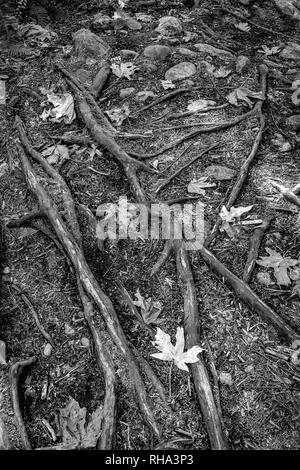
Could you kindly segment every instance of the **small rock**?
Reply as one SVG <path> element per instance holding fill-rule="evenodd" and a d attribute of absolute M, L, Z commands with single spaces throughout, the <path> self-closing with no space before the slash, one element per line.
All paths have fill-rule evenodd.
<path fill-rule="evenodd" d="M 173 81 L 184 80 L 182 79 L 188 78 L 192 76 L 196 73 L 196 68 L 194 64 L 190 62 L 182 62 L 170 68 L 165 74 L 165 79 L 168 80 Z"/>
<path fill-rule="evenodd" d="M 297 61 L 300 59 L 300 45 L 296 43 L 291 42 L 283 48 L 284 49 L 280 52 L 280 56 L 285 59 L 289 59 Z"/>
<path fill-rule="evenodd" d="M 169 47 L 162 45 L 153 45 L 146 47 L 144 50 L 144 55 L 148 58 L 150 58 L 156 60 L 162 60 L 169 56 L 171 54 L 171 50 Z"/>
<path fill-rule="evenodd" d="M 90 344 L 90 342 L 88 338 L 84 337 L 82 338 L 81 339 L 81 343 L 83 347 L 88 348 L 89 348 Z"/>
<path fill-rule="evenodd" d="M 131 87 L 127 88 L 121 89 L 119 93 L 120 93 L 120 98 L 122 99 L 127 97 L 132 94 L 135 90 L 135 88 Z"/>
<path fill-rule="evenodd" d="M 226 372 L 222 372 L 219 374 L 219 378 L 220 382 L 221 383 L 230 387 L 231 386 L 233 385 L 233 382 L 231 374 Z"/>
<path fill-rule="evenodd" d="M 3 274 L 5 274 L 6 275 L 11 273 L 11 271 L 9 267 L 7 265 L 3 270 Z"/>
<path fill-rule="evenodd" d="M 240 56 L 239 55 L 236 61 L 236 72 L 239 74 L 243 72 L 250 64 L 250 61 L 248 57 L 243 55 Z"/>
<path fill-rule="evenodd" d="M 189 57 L 196 57 L 197 55 L 197 53 L 193 51 L 190 50 L 190 49 L 182 47 L 181 47 L 177 49 L 177 53 L 179 53 L 181 55 Z"/>
<path fill-rule="evenodd" d="M 230 180 L 235 176 L 236 172 L 233 170 L 225 166 L 219 165 L 211 165 L 206 168 L 204 173 L 205 175 L 217 180 L 218 181 L 223 181 Z"/>
<path fill-rule="evenodd" d="M 65 333 L 66 335 L 70 335 L 70 336 L 75 334 L 75 330 L 67 323 L 65 323 Z"/>
<path fill-rule="evenodd" d="M 52 351 L 52 345 L 49 343 L 47 343 L 44 348 L 43 355 L 46 357 L 50 356 Z"/>
<path fill-rule="evenodd" d="M 92 27 L 94 31 L 98 32 L 108 29 L 111 22 L 111 18 L 107 15 L 105 15 L 101 13 L 97 13 L 94 17 L 92 23 Z"/>
<path fill-rule="evenodd" d="M 255 6 L 255 16 L 260 19 L 263 20 L 269 19 L 270 14 L 269 11 L 263 8 Z"/>
<path fill-rule="evenodd" d="M 188 88 L 190 88 L 195 85 L 195 82 L 194 81 L 190 79 L 185 79 L 187 80 L 182 81 L 182 86 Z"/>
<path fill-rule="evenodd" d="M 257 273 L 256 277 L 258 282 L 263 285 L 268 286 L 273 285 L 271 284 L 275 284 L 274 283 L 271 278 L 269 273 L 267 272 L 263 272 L 261 271 Z"/>
<path fill-rule="evenodd" d="M 144 62 L 143 66 L 144 70 L 148 71 L 149 72 L 156 72 L 158 69 L 158 67 L 154 64 L 150 62 Z"/>
<path fill-rule="evenodd" d="M 286 15 L 289 19 L 298 21 L 300 20 L 299 1 L 289 0 L 274 0 L 276 5 L 281 11 L 284 15 Z"/>
<path fill-rule="evenodd" d="M 171 45 L 169 46 L 173 46 L 180 45 L 181 44 L 180 40 L 177 38 L 167 38 L 166 40 L 167 44 Z"/>
<path fill-rule="evenodd" d="M 295 114 L 297 115 L 293 115 L 286 119 L 286 124 L 289 129 L 296 131 L 300 129 L 300 114 Z"/>
<path fill-rule="evenodd" d="M 135 31 L 140 30 L 142 29 L 142 25 L 139 21 L 134 18 L 132 18 L 129 14 L 124 12 L 125 11 L 119 11 L 118 14 L 118 20 L 123 22 L 124 26 L 125 26 L 129 29 Z"/>
<path fill-rule="evenodd" d="M 253 365 L 249 365 L 245 368 L 245 372 L 248 373 L 249 373 L 253 372 L 254 368 L 254 366 Z"/>
<path fill-rule="evenodd" d="M 205 43 L 199 43 L 194 45 L 194 46 L 197 50 L 197 51 L 208 54 L 212 56 L 216 56 L 220 58 L 225 60 L 234 59 L 235 57 L 233 54 L 227 51 L 221 49 L 215 48 L 215 47 Z"/>
<path fill-rule="evenodd" d="M 75 51 L 77 55 L 88 57 L 93 57 L 98 59 L 102 58 L 109 53 L 110 47 L 105 41 L 95 34 L 88 29 L 81 29 L 73 34 L 73 39 L 75 47 Z"/>
<path fill-rule="evenodd" d="M 132 50 L 130 50 L 124 49 L 126 50 L 121 50 L 120 53 L 121 57 L 124 58 L 135 58 L 137 54 L 137 52 Z"/>
<path fill-rule="evenodd" d="M 162 17 L 159 21 L 159 26 L 154 30 L 160 33 L 164 35 L 180 33 L 182 30 L 182 26 L 181 22 L 178 18 L 170 16 L 164 16 L 166 17 Z"/>

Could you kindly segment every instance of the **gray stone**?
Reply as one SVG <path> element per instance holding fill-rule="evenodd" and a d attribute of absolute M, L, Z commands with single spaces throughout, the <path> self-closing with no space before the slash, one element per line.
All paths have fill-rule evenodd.
<path fill-rule="evenodd" d="M 169 47 L 162 45 L 150 45 L 144 49 L 144 55 L 149 58 L 156 60 L 162 60 L 169 56 L 171 54 L 171 50 Z"/>
<path fill-rule="evenodd" d="M 175 81 L 183 80 L 192 76 L 196 73 L 196 68 L 194 64 L 190 62 L 183 62 L 174 66 L 168 70 L 165 74 L 165 78 L 166 80 Z"/>
<path fill-rule="evenodd" d="M 142 24 L 137 20 L 133 18 L 128 14 L 123 11 L 121 13 L 121 18 L 123 19 L 125 26 L 129 29 L 134 31 L 141 30 L 142 28 Z"/>
<path fill-rule="evenodd" d="M 88 29 L 81 29 L 73 34 L 73 39 L 75 47 L 75 51 L 77 55 L 88 57 L 93 57 L 98 59 L 102 58 L 108 54 L 110 50 L 110 46 L 102 39 Z"/>
<path fill-rule="evenodd" d="M 146 61 L 147 62 L 144 62 L 143 66 L 144 70 L 145 70 L 149 72 L 155 72 L 159 69 L 158 68 L 154 63 Z"/>
<path fill-rule="evenodd" d="M 122 99 L 127 97 L 132 94 L 135 90 L 135 88 L 131 87 L 127 88 L 125 88 L 120 90 L 119 95 L 120 93 L 120 98 Z"/>
<path fill-rule="evenodd" d="M 164 16 L 166 17 L 162 17 L 159 21 L 159 26 L 154 30 L 158 32 L 161 34 L 166 35 L 174 33 L 180 33 L 182 30 L 182 26 L 181 22 L 178 18 L 170 16 Z"/>
<path fill-rule="evenodd" d="M 282 58 L 287 59 L 295 60 L 295 61 L 300 59 L 300 45 L 292 42 L 287 45 L 284 48 L 281 52 L 280 55 Z"/>
<path fill-rule="evenodd" d="M 239 74 L 246 70 L 250 64 L 250 61 L 248 57 L 243 55 L 240 56 L 239 55 L 236 61 L 236 72 Z"/>
<path fill-rule="evenodd" d="M 300 129 L 300 114 L 295 114 L 297 115 L 293 115 L 288 118 L 287 117 L 286 123 L 287 127 L 291 129 L 292 130 L 296 131 Z"/>
<path fill-rule="evenodd" d="M 197 53 L 193 51 L 190 50 L 190 49 L 182 47 L 181 47 L 177 49 L 177 53 L 179 53 L 181 55 L 189 57 L 196 57 L 197 55 Z"/>
<path fill-rule="evenodd" d="M 126 50 L 121 50 L 120 53 L 121 57 L 126 58 L 135 58 L 137 54 L 137 52 L 132 50 L 130 50 L 124 49 Z"/>
<path fill-rule="evenodd" d="M 200 52 L 205 53 L 212 56 L 216 56 L 220 58 L 221 59 L 229 60 L 230 59 L 235 59 L 235 56 L 231 53 L 227 51 L 221 49 L 215 48 L 215 47 L 205 43 L 199 43 L 194 45 L 195 49 L 196 49 Z"/>

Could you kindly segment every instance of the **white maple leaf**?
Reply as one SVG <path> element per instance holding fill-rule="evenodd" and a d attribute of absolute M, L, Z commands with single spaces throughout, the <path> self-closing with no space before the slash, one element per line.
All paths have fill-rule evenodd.
<path fill-rule="evenodd" d="M 293 272 L 289 277 L 288 268 L 294 267 L 298 264 L 298 260 L 287 257 L 284 257 L 279 253 L 267 247 L 266 250 L 270 256 L 262 257 L 257 262 L 258 265 L 268 268 L 274 268 L 274 274 L 276 278 L 278 285 L 283 285 L 288 286 L 291 282 L 291 277 L 293 280 L 294 274 Z"/>
<path fill-rule="evenodd" d="M 160 360 L 169 361 L 173 361 L 178 368 L 182 370 L 189 371 L 189 370 L 186 364 L 189 363 L 194 363 L 198 362 L 198 354 L 204 350 L 201 347 L 196 345 L 184 352 L 185 341 L 184 338 L 184 329 L 178 326 L 176 334 L 176 344 L 172 346 L 170 335 L 164 332 L 158 327 L 155 339 L 152 343 L 160 352 L 159 353 L 151 354 L 151 356 L 156 358 Z"/>
<path fill-rule="evenodd" d="M 47 101 L 53 104 L 54 108 L 50 110 L 44 110 L 41 116 L 43 120 L 44 120 L 50 117 L 53 122 L 59 122 L 62 120 L 67 124 L 71 124 L 76 117 L 74 106 L 74 102 L 73 97 L 70 93 L 66 93 L 59 95 L 50 92 L 47 96 Z"/>
<path fill-rule="evenodd" d="M 169 89 L 173 89 L 175 88 L 175 84 L 172 81 L 168 80 L 161 80 L 161 84 L 162 86 L 165 90 Z"/>
<path fill-rule="evenodd" d="M 229 237 L 233 238 L 234 234 L 229 224 L 235 220 L 233 219 L 237 219 L 239 218 L 245 213 L 246 213 L 252 209 L 253 205 L 249 206 L 245 207 L 241 206 L 236 208 L 232 206 L 228 212 L 227 208 L 223 205 L 219 214 L 222 220 L 222 224 L 220 228 L 220 231 L 226 231 L 226 232 L 229 236 Z"/>
<path fill-rule="evenodd" d="M 132 64 L 134 63 L 130 62 L 126 62 L 122 63 L 122 62 L 118 64 L 116 63 L 112 63 L 111 65 L 111 69 L 114 75 L 115 75 L 119 78 L 123 78 L 124 77 L 128 79 L 132 78 L 131 77 L 137 69 L 138 68 Z"/>
<path fill-rule="evenodd" d="M 216 104 L 216 102 L 212 100 L 200 99 L 192 101 L 188 104 L 187 110 L 190 111 L 194 112 L 195 111 L 200 111 L 208 108 L 211 106 L 215 106 Z"/>
<path fill-rule="evenodd" d="M 261 49 L 257 51 L 264 54 L 267 56 L 278 54 L 280 51 L 280 47 L 275 46 L 270 48 L 268 46 L 264 45 L 262 45 Z"/>
<path fill-rule="evenodd" d="M 251 28 L 249 24 L 246 22 L 241 22 L 234 25 L 234 26 L 238 29 L 244 32 L 249 32 Z"/>

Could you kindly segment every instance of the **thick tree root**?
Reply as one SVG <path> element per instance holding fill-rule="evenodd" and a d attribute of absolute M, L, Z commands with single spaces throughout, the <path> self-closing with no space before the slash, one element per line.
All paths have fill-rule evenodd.
<path fill-rule="evenodd" d="M 28 358 L 30 359 L 17 362 L 11 366 L 9 375 L 10 377 L 10 386 L 11 398 L 15 417 L 21 437 L 23 445 L 26 450 L 30 450 L 31 446 L 24 423 L 20 407 L 18 386 L 19 384 L 19 378 L 25 367 L 33 365 L 36 361 L 35 357 Z"/>
<path fill-rule="evenodd" d="M 114 308 L 110 300 L 100 288 L 89 267 L 86 261 L 82 251 L 73 236 L 68 230 L 54 203 L 43 188 L 38 181 L 34 171 L 21 146 L 18 144 L 18 153 L 22 166 L 23 171 L 27 184 L 37 198 L 40 206 L 47 216 L 60 242 L 63 246 L 69 257 L 80 282 L 89 298 L 93 300 L 100 311 L 105 321 L 108 330 L 112 338 L 127 362 L 136 391 L 140 408 L 147 423 L 155 435 L 159 438 L 160 434 L 159 430 L 148 402 L 146 391 L 137 365 L 134 357 L 128 345 Z"/>
<path fill-rule="evenodd" d="M 229 284 L 240 299 L 250 305 L 262 318 L 264 320 L 272 324 L 281 335 L 291 342 L 297 339 L 300 339 L 300 335 L 293 330 L 284 320 L 267 305 L 253 292 L 249 286 L 230 271 L 209 251 L 204 247 L 200 249 L 200 253 L 203 259 L 209 266 L 213 270 Z"/>

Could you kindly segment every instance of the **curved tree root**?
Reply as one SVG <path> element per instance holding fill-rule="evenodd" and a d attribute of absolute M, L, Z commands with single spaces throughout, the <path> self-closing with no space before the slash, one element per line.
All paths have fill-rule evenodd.
<path fill-rule="evenodd" d="M 19 383 L 19 378 L 25 367 L 30 366 L 36 362 L 36 357 L 31 357 L 29 359 L 17 362 L 11 366 L 9 374 L 10 380 L 10 384 L 11 398 L 15 417 L 24 448 L 27 450 L 31 450 L 31 446 L 24 423 L 20 407 L 18 387 Z"/>
<path fill-rule="evenodd" d="M 27 184 L 37 198 L 40 206 L 47 216 L 60 242 L 63 246 L 69 257 L 77 274 L 81 284 L 88 295 L 95 303 L 101 312 L 106 324 L 108 330 L 112 338 L 124 357 L 131 372 L 141 410 L 147 423 L 157 437 L 160 438 L 160 432 L 148 402 L 146 391 L 137 365 L 134 357 L 128 345 L 114 308 L 110 300 L 100 288 L 89 267 L 86 261 L 82 251 L 71 233 L 67 230 L 66 226 L 59 213 L 55 204 L 37 180 L 35 173 L 21 146 L 18 144 L 18 153 L 22 166 L 23 171 Z"/>
<path fill-rule="evenodd" d="M 182 294 L 184 301 L 184 326 L 187 348 L 190 348 L 200 343 L 200 334 L 199 313 L 195 286 L 188 255 L 181 242 L 176 241 L 174 246 L 175 251 L 177 271 L 180 282 Z M 196 392 L 207 428 L 212 449 L 219 450 L 224 450 L 228 448 L 228 444 L 222 429 L 221 420 L 216 406 L 211 387 L 207 370 L 203 361 L 200 357 L 197 363 L 191 364 L 191 368 Z"/>
<path fill-rule="evenodd" d="M 279 333 L 291 342 L 297 339 L 300 339 L 300 335 L 295 332 L 283 319 L 266 304 L 253 292 L 249 286 L 230 271 L 209 251 L 204 247 L 200 249 L 200 253 L 203 259 L 209 266 L 213 270 L 223 278 L 232 288 L 240 299 L 249 304 L 262 318 L 264 320 L 272 324 Z"/>
<path fill-rule="evenodd" d="M 257 260 L 260 246 L 265 233 L 269 226 L 273 218 L 274 217 L 267 217 L 263 222 L 261 226 L 255 229 L 251 238 L 249 251 L 247 259 L 244 268 L 243 276 L 243 280 L 245 283 L 249 283 Z"/>

